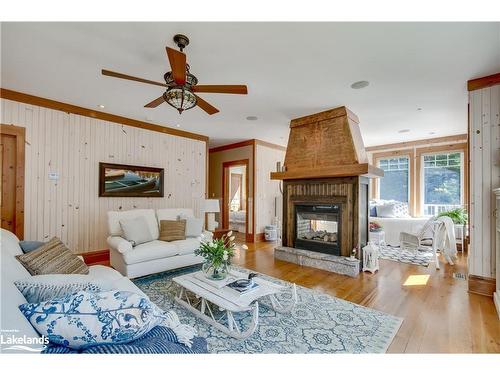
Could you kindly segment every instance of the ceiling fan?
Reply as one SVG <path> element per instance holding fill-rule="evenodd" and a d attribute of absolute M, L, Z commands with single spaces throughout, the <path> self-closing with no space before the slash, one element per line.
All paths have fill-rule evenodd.
<path fill-rule="evenodd" d="M 216 114 L 219 110 L 198 96 L 196 93 L 214 93 L 237 94 L 247 94 L 247 89 L 246 85 L 197 85 L 198 81 L 197 77 L 190 73 L 190 67 L 186 62 L 186 56 L 182 51 L 189 43 L 189 39 L 185 35 L 177 34 L 173 39 L 181 51 L 166 47 L 167 56 L 172 70 L 164 74 L 165 83 L 157 82 L 107 70 L 102 69 L 102 74 L 108 76 L 140 82 L 165 87 L 166 91 L 158 98 L 145 105 L 146 108 L 155 108 L 164 102 L 177 109 L 180 115 L 185 110 L 198 106 L 210 115 Z"/>

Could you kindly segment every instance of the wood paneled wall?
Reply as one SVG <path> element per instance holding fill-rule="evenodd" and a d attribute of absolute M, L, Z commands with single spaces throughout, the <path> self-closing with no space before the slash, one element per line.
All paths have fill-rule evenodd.
<path fill-rule="evenodd" d="M 270 179 L 270 173 L 276 171 L 276 164 L 279 160 L 283 166 L 286 151 L 282 148 L 271 147 L 257 143 L 256 148 L 256 160 L 255 164 L 256 168 L 256 206 L 255 210 L 256 218 L 256 233 L 263 233 L 266 225 L 272 224 L 276 215 L 282 221 L 282 198 L 280 190 L 280 181 Z M 277 207 L 276 202 L 280 202 Z"/>
<path fill-rule="evenodd" d="M 106 212 L 110 210 L 125 210 L 138 208 L 192 207 L 198 217 L 206 189 L 206 142 L 138 128 L 32 105 L 1 99 L 1 123 L 26 127 L 25 220 L 25 240 L 47 240 L 56 235 L 76 254 L 106 248 L 107 226 Z M 165 169 L 165 198 L 98 198 L 98 162 L 106 162 L 161 167 Z M 59 173 L 59 180 L 48 180 L 49 172 Z"/>
<path fill-rule="evenodd" d="M 495 278 L 495 222 L 494 215 L 495 201 L 492 189 L 500 187 L 500 85 L 494 86 L 469 92 L 470 117 L 469 115 L 470 156 L 471 163 L 470 182 L 471 196 L 470 209 L 470 250 L 468 259 L 469 265 L 469 273 L 477 276 Z"/>

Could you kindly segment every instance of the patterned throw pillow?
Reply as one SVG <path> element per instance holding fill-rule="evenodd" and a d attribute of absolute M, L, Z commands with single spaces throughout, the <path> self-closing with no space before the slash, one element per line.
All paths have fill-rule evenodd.
<path fill-rule="evenodd" d="M 42 246 L 26 254 L 18 255 L 16 257 L 21 264 L 26 268 L 31 275 L 58 274 L 88 274 L 89 271 L 87 266 L 79 257 L 73 254 L 56 236 Z"/>
<path fill-rule="evenodd" d="M 159 240 L 165 241 L 185 240 L 186 236 L 186 220 L 160 220 L 160 231 Z"/>
<path fill-rule="evenodd" d="M 396 202 L 394 205 L 394 211 L 395 217 L 399 218 L 410 217 L 408 203 L 404 202 Z"/>
<path fill-rule="evenodd" d="M 127 343 L 138 339 L 164 320 L 164 313 L 146 297 L 135 293 L 124 291 L 112 291 L 97 293 L 82 291 L 67 297 L 39 303 L 29 303 L 20 305 L 19 308 L 38 333 L 47 337 L 51 343 L 75 349 L 81 349 L 95 345 L 108 343 L 121 344 Z"/>
<path fill-rule="evenodd" d="M 50 300 L 58 298 L 63 298 L 80 291 L 97 292 L 107 291 L 113 289 L 113 283 L 110 281 L 102 280 L 96 281 L 88 275 L 71 274 L 62 275 L 57 274 L 53 275 L 38 275 L 15 281 L 14 283 L 18 289 L 23 295 L 28 303 L 36 303 Z"/>

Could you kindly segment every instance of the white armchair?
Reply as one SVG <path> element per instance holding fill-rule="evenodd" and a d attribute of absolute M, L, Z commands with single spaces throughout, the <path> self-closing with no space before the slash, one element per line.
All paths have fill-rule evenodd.
<path fill-rule="evenodd" d="M 445 240 L 446 230 L 445 224 L 441 221 L 436 220 L 436 218 L 432 217 L 427 221 L 419 232 L 414 234 L 405 232 L 400 232 L 400 248 L 404 250 L 408 250 L 416 253 L 420 248 L 432 249 L 436 269 L 440 269 L 439 261 L 437 253 L 437 249 L 443 249 Z"/>

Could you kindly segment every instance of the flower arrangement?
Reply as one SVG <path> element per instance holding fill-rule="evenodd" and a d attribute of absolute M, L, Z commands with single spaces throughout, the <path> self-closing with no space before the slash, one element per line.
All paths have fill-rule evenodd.
<path fill-rule="evenodd" d="M 234 242 L 235 238 L 231 230 L 228 233 L 224 235 L 219 239 L 215 239 L 210 242 L 202 243 L 199 248 L 195 250 L 195 254 L 201 256 L 206 260 L 203 266 L 203 270 L 206 276 L 211 279 L 220 280 L 224 279 L 227 275 L 231 259 L 235 254 L 235 250 L 238 248 Z M 247 245 L 242 245 L 241 249 L 248 249 Z"/>
<path fill-rule="evenodd" d="M 370 222 L 369 225 L 369 231 L 372 232 L 378 232 L 382 230 L 383 228 L 379 223 L 375 222 Z"/>

